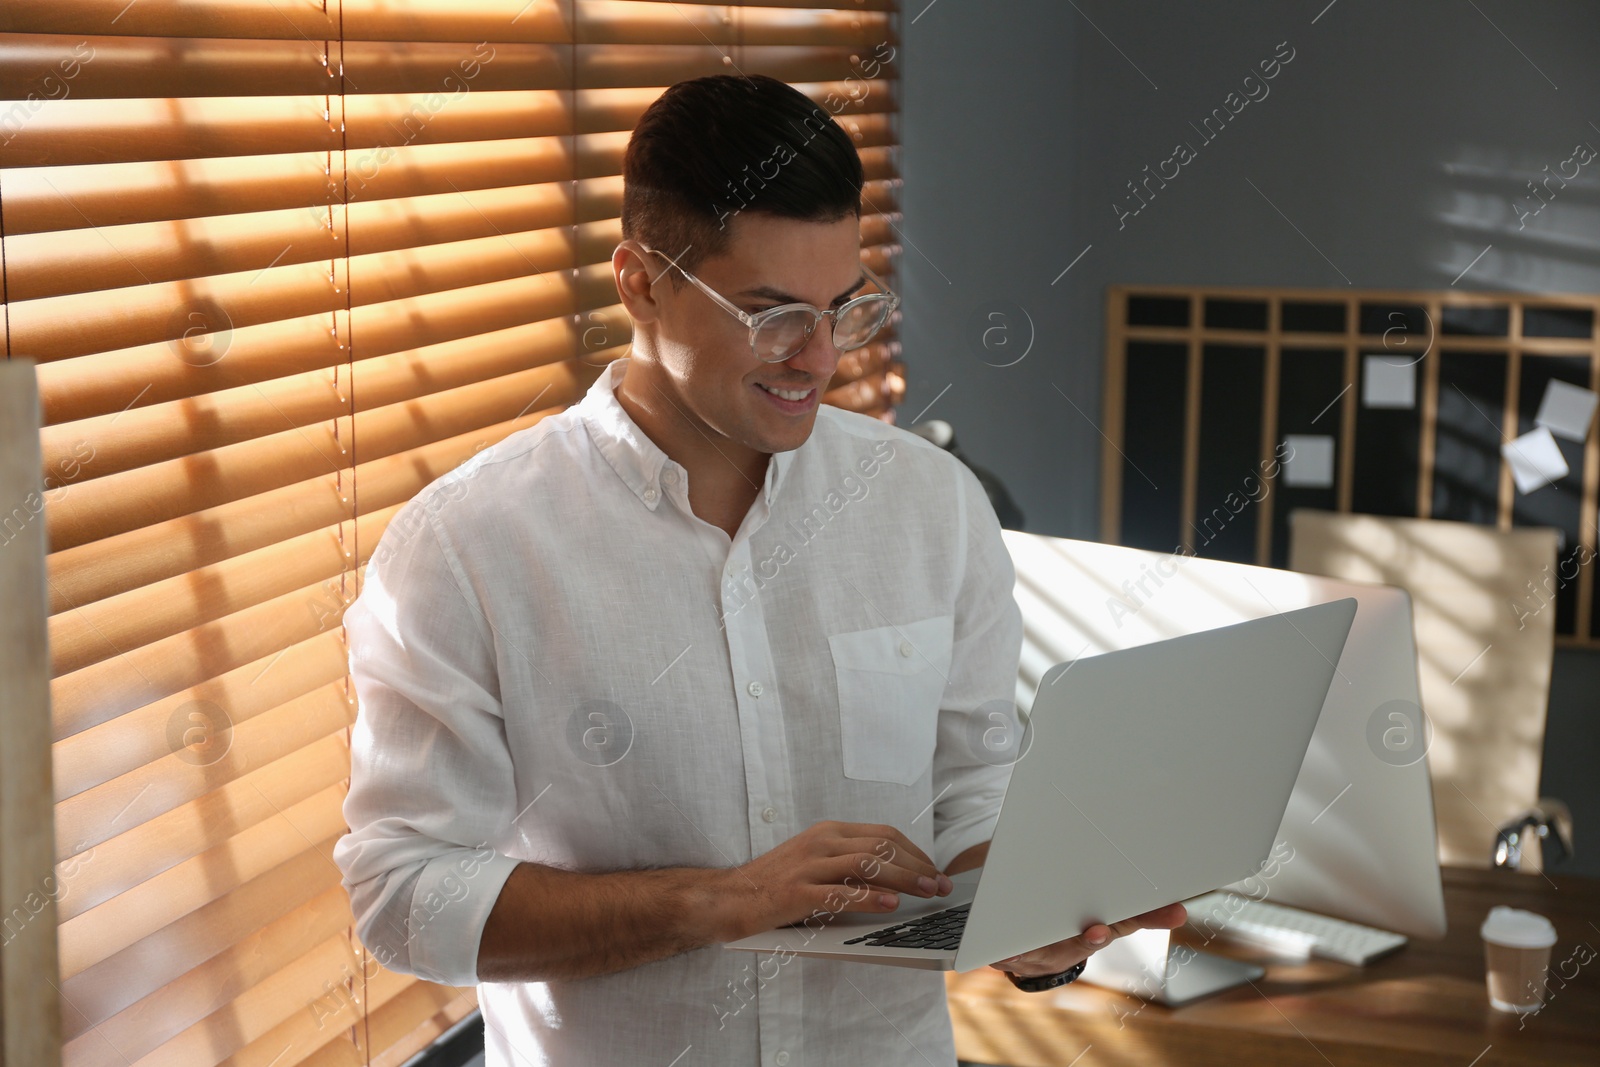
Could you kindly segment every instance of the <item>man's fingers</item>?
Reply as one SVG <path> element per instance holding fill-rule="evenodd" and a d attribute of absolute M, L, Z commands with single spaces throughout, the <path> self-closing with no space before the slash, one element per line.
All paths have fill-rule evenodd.
<path fill-rule="evenodd" d="M 930 857 L 899 830 L 892 826 L 883 824 L 843 823 L 840 826 L 840 836 L 854 838 L 872 838 L 881 856 L 883 852 L 882 844 L 886 842 L 893 851 L 882 857 L 910 866 L 924 865 L 929 871 L 936 872 L 937 868 Z"/>
<path fill-rule="evenodd" d="M 1077 937 L 1027 953 L 1023 953 L 991 964 L 994 968 L 1009 971 L 1021 977 L 1055 973 L 1075 964 L 1086 952 L 1090 954 L 1103 948 L 1114 940 L 1141 929 L 1173 929 L 1184 924 L 1188 914 L 1181 903 L 1168 905 L 1112 924 L 1094 923 L 1084 929 Z"/>
<path fill-rule="evenodd" d="M 878 871 L 889 868 L 911 871 L 914 875 L 929 877 L 937 881 L 942 873 L 930 862 L 920 861 L 914 856 L 898 850 L 891 852 L 875 847 L 883 838 L 860 837 L 856 838 L 840 838 L 831 843 L 837 854 L 859 854 L 864 876 L 878 878 Z"/>
<path fill-rule="evenodd" d="M 1080 948 L 1073 948 L 1068 941 L 1059 943 L 990 964 L 993 968 L 1010 972 L 1020 977 L 1031 977 L 1058 973 L 1074 966 L 1092 953 Z"/>
<path fill-rule="evenodd" d="M 1187 912 L 1181 903 L 1175 903 L 1108 925 L 1096 924 L 1086 929 L 1080 936 L 1087 943 L 1093 944 L 1097 947 L 1104 947 L 1105 942 L 1092 942 L 1089 936 L 1092 932 L 1108 930 L 1112 938 L 1119 938 L 1143 929 L 1175 929 L 1184 925 L 1187 920 Z"/>
<path fill-rule="evenodd" d="M 828 904 L 828 910 L 839 912 L 858 912 L 881 913 L 894 911 L 899 906 L 899 895 L 890 888 L 879 885 L 856 885 L 853 889 L 848 886 L 837 886 L 825 887 L 829 896 L 837 902 L 838 897 L 844 898 L 843 906 L 835 908 Z"/>
<path fill-rule="evenodd" d="M 876 859 L 869 854 L 856 853 L 829 857 L 826 863 L 813 868 L 819 881 L 857 888 L 868 882 L 887 891 L 925 897 L 936 896 L 941 887 L 936 874 L 931 877 L 915 869 L 909 869 L 896 863 L 871 862 Z"/>

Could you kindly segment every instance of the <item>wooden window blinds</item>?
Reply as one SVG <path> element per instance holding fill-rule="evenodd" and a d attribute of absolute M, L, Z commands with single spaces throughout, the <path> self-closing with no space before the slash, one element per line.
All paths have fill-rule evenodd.
<path fill-rule="evenodd" d="M 473 1007 L 473 994 L 381 970 L 360 948 L 330 849 L 340 835 L 354 705 L 340 620 L 385 524 L 414 493 L 485 446 L 574 402 L 629 339 L 608 263 L 620 235 L 621 157 L 635 119 L 667 84 L 708 73 L 765 73 L 793 83 L 842 123 L 864 159 L 863 260 L 892 276 L 897 234 L 895 0 L 771 0 L 763 5 L 580 0 L 9 0 L 0 9 L 0 230 L 6 356 L 37 361 L 46 505 L 63 1062 L 73 1067 L 398 1064 Z M 904 384 L 892 334 L 844 359 L 826 401 L 890 419 Z M 5 502 L 0 541 L 27 517 Z"/>

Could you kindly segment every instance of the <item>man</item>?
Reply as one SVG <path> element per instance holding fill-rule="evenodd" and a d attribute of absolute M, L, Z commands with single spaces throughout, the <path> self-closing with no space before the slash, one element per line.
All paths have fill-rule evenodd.
<path fill-rule="evenodd" d="M 980 483 L 959 461 L 905 431 L 818 403 L 841 355 L 881 330 L 893 305 L 859 263 L 860 161 L 847 135 L 799 92 L 772 79 L 717 76 L 673 85 L 641 118 L 624 157 L 623 240 L 611 260 L 619 294 L 635 325 L 631 356 L 611 363 L 579 404 L 499 443 L 423 490 L 388 527 L 346 620 L 360 705 L 345 814 L 351 831 L 336 848 L 363 942 L 386 967 L 480 989 L 489 1064 L 952 1064 L 955 1054 L 939 973 L 729 952 L 719 944 L 821 913 L 895 911 L 899 897 L 948 894 L 950 875 L 982 864 L 1010 767 L 984 748 L 996 704 L 1010 710 L 1022 639 L 1011 565 Z M 1116 933 L 1183 921 L 1176 905 L 1007 962 L 1018 976 L 1064 972 Z M 761 312 L 797 302 L 814 306 L 784 317 Z"/>

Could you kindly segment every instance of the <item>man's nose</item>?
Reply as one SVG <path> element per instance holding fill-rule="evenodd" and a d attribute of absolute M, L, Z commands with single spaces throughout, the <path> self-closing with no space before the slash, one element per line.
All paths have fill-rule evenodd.
<path fill-rule="evenodd" d="M 824 317 L 817 324 L 810 337 L 798 352 L 783 362 L 788 366 L 812 376 L 822 384 L 818 388 L 824 388 L 835 372 L 841 356 L 833 341 L 833 319 Z"/>

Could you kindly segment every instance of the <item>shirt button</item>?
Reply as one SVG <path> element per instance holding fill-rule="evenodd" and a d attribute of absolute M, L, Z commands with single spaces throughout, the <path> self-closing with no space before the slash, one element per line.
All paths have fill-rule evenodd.
<path fill-rule="evenodd" d="M 776 817 L 776 810 L 770 806 L 763 809 L 761 816 L 764 822 L 770 823 L 774 821 Z"/>
<path fill-rule="evenodd" d="M 765 690 L 759 681 L 751 681 L 748 685 L 747 689 L 750 695 L 754 697 L 760 697 Z"/>
<path fill-rule="evenodd" d="M 902 641 L 898 648 L 899 654 L 903 657 L 910 657 L 914 651 L 912 645 L 907 641 Z"/>
<path fill-rule="evenodd" d="M 644 499 L 648 503 L 652 503 L 656 500 L 658 495 L 657 490 L 652 487 L 650 488 L 646 488 L 642 494 Z"/>
<path fill-rule="evenodd" d="M 775 1054 L 774 1061 L 779 1067 L 784 1067 L 789 1061 L 789 1054 L 785 1050 L 780 1050 Z"/>
<path fill-rule="evenodd" d="M 662 481 L 668 485 L 676 485 L 678 477 L 677 471 L 669 468 L 663 471 L 662 476 Z"/>

